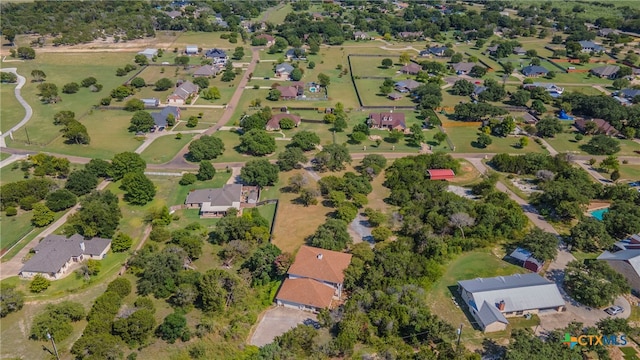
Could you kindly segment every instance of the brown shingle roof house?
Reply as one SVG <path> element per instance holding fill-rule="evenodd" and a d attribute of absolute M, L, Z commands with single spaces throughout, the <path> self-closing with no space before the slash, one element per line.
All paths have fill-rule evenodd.
<path fill-rule="evenodd" d="M 577 119 L 574 124 L 577 129 L 584 133 L 588 132 L 590 127 L 594 126 L 587 124 L 591 123 L 595 124 L 594 129 L 595 134 L 603 134 L 611 136 L 611 135 L 615 136 L 620 132 L 613 127 L 610 123 L 602 119 L 595 119 L 589 120 L 581 119 Z"/>
<path fill-rule="evenodd" d="M 370 128 L 384 129 L 391 130 L 406 130 L 405 115 L 404 113 L 382 112 L 384 113 L 370 113 L 368 118 L 367 123 Z"/>
<path fill-rule="evenodd" d="M 283 99 L 295 99 L 298 95 L 298 88 L 294 86 L 278 86 L 276 89 L 281 92 L 280 98 Z"/>
<path fill-rule="evenodd" d="M 276 297 L 277 305 L 298 308 L 305 310 L 316 311 L 323 308 L 328 308 L 333 297 L 341 298 L 344 278 L 344 272 L 350 263 L 352 255 L 335 251 L 306 246 L 302 246 L 297 253 L 295 260 L 288 271 L 288 277 L 283 284 Z M 326 287 L 329 291 L 322 288 Z"/>
<path fill-rule="evenodd" d="M 419 65 L 415 63 L 410 63 L 401 68 L 401 72 L 407 74 L 415 75 L 416 74 L 422 70 L 422 67 Z"/>
<path fill-rule="evenodd" d="M 297 128 L 301 122 L 301 117 L 299 116 L 287 113 L 274 114 L 267 123 L 265 127 L 266 131 L 271 131 L 280 130 L 280 121 L 287 118 L 291 119 L 294 123 Z"/>

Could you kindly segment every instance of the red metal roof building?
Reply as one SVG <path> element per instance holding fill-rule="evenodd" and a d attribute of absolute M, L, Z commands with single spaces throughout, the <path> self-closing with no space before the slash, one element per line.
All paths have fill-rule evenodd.
<path fill-rule="evenodd" d="M 455 173 L 450 169 L 429 169 L 428 172 L 431 180 L 450 180 L 454 178 L 455 177 Z"/>

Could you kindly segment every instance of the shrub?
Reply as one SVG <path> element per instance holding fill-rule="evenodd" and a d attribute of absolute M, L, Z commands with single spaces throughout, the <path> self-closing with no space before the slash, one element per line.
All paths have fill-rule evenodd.
<path fill-rule="evenodd" d="M 5 215 L 9 217 L 17 215 L 17 209 L 14 207 L 7 207 L 5 211 Z"/>
<path fill-rule="evenodd" d="M 39 293 L 45 291 L 50 285 L 50 281 L 43 276 L 39 274 L 35 276 L 34 277 L 29 286 L 30 291 L 34 293 Z"/>

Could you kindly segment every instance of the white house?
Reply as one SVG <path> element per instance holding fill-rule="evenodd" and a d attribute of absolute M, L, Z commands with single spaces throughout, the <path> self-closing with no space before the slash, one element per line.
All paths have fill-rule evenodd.
<path fill-rule="evenodd" d="M 458 289 L 470 312 L 484 332 L 492 332 L 505 330 L 508 324 L 507 317 L 522 316 L 526 314 L 553 314 L 564 310 L 565 302 L 555 283 L 548 280 L 535 273 L 530 273 L 490 278 L 480 278 L 458 282 Z"/>

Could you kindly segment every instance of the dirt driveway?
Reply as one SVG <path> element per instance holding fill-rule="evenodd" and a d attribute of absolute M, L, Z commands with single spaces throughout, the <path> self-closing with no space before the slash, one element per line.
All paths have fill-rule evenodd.
<path fill-rule="evenodd" d="M 261 347 L 272 342 L 274 338 L 284 333 L 300 324 L 317 325 L 317 318 L 315 314 L 299 310 L 279 306 L 266 311 L 250 339 L 250 344 Z"/>

